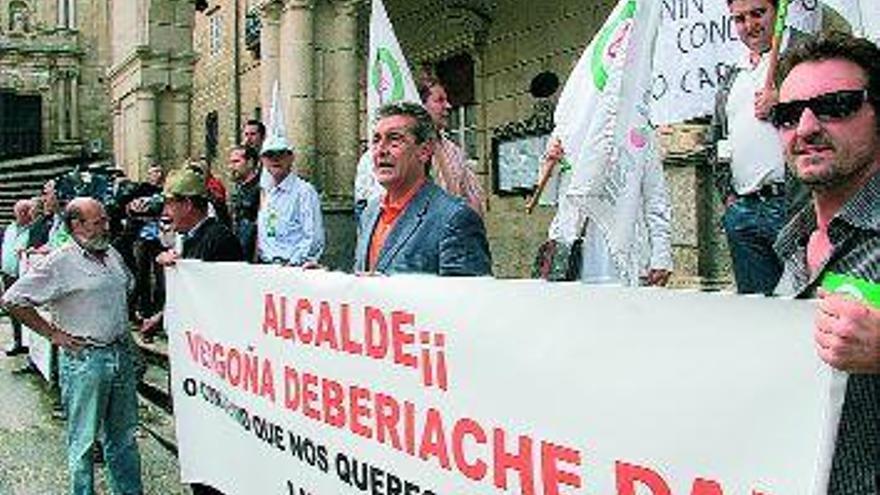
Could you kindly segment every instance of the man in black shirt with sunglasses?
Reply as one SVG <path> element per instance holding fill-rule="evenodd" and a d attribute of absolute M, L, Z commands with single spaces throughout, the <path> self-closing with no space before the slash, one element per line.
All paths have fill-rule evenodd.
<path fill-rule="evenodd" d="M 847 379 L 843 406 L 833 417 L 839 419 L 827 493 L 831 495 L 870 495 L 880 493 L 880 102 L 880 48 L 868 41 L 840 34 L 810 42 L 791 51 L 782 62 L 782 73 L 787 75 L 780 87 L 779 104 L 772 110 L 772 122 L 779 131 L 790 170 L 812 191 L 812 203 L 804 207 L 782 231 L 776 246 L 785 268 L 777 291 L 782 294 L 819 298 L 813 336 L 821 359 L 842 372 L 834 378 Z"/>

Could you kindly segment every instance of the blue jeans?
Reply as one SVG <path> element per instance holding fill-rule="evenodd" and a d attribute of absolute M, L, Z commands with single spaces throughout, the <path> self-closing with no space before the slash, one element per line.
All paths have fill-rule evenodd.
<path fill-rule="evenodd" d="M 112 493 L 120 495 L 132 495 L 142 493 L 140 457 L 135 435 L 138 422 L 135 369 L 128 342 L 124 341 L 107 347 L 88 347 L 78 352 L 63 350 L 60 356 L 61 384 L 62 398 L 67 414 L 67 449 L 72 495 L 94 495 L 93 444 L 100 434 Z"/>
<path fill-rule="evenodd" d="M 764 294 L 772 294 L 781 276 L 783 267 L 773 248 L 775 240 L 785 221 L 786 209 L 786 201 L 784 195 L 780 196 L 761 199 L 755 196 L 739 197 L 724 213 L 722 220 L 727 237 L 733 264 L 733 269 L 738 292 L 745 294 L 753 293 Z"/>

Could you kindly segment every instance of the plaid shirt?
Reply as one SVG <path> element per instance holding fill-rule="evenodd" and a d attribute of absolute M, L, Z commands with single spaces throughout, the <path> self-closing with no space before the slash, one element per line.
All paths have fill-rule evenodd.
<path fill-rule="evenodd" d="M 816 228 L 815 212 L 811 204 L 802 209 L 782 231 L 775 248 L 786 265 L 776 293 L 801 297 L 812 297 L 827 271 L 854 276 L 875 283 L 880 282 L 880 173 L 878 173 L 853 197 L 843 207 L 829 224 L 829 236 L 833 247 L 831 254 L 819 270 L 811 274 L 806 263 L 806 246 L 810 235 Z M 874 495 L 880 493 L 880 375 L 852 374 L 849 378 L 839 426 L 828 491 L 828 495 Z"/>

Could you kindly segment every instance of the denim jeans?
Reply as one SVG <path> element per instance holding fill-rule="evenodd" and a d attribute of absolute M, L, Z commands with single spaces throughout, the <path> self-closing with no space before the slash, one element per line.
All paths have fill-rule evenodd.
<path fill-rule="evenodd" d="M 760 198 L 753 196 L 740 197 L 725 211 L 722 221 L 727 237 L 733 264 L 733 269 L 738 293 L 772 294 L 781 276 L 783 265 L 772 248 L 777 236 L 784 224 L 786 215 L 786 199 L 781 195 L 776 197 Z"/>
<path fill-rule="evenodd" d="M 140 457 L 135 437 L 135 432 L 138 424 L 135 370 L 129 344 L 125 341 L 106 347 L 88 347 L 78 352 L 63 350 L 60 357 L 62 399 L 67 413 L 67 449 L 72 495 L 93 495 L 94 491 L 93 445 L 99 434 L 109 475 L 110 487 L 115 495 L 132 495 L 142 493 Z"/>

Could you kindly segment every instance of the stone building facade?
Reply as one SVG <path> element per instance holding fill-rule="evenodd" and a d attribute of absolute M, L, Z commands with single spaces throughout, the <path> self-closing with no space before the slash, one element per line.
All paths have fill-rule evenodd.
<path fill-rule="evenodd" d="M 18 156 L 54 153 L 76 154 L 89 153 L 100 154 L 108 149 L 111 142 L 105 69 L 109 64 L 110 32 L 109 6 L 107 0 L 7 0 L 0 3 L 0 140 L 0 159 Z"/>
<path fill-rule="evenodd" d="M 116 165 L 133 178 L 139 178 L 150 165 L 157 163 L 169 168 L 190 156 L 190 116 L 193 86 L 192 75 L 196 55 L 192 46 L 192 30 L 194 11 L 192 0 L 134 0 L 130 1 L 110 1 L 111 13 L 109 21 L 112 43 L 110 62 L 107 66 L 110 96 L 110 111 L 112 116 L 113 148 Z"/>

